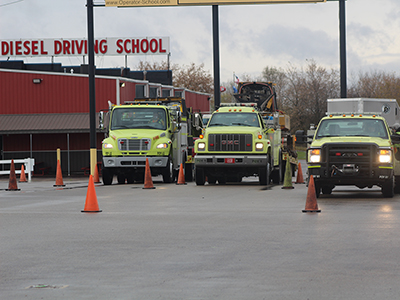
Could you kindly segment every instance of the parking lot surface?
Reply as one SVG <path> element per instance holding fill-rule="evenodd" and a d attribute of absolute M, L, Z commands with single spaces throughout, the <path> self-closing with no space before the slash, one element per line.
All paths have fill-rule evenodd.
<path fill-rule="evenodd" d="M 400 196 L 383 198 L 379 189 L 360 190 L 350 187 L 335 189 L 332 195 L 323 195 L 317 200 L 321 213 L 303 213 L 307 192 L 306 184 L 293 184 L 294 189 L 283 189 L 278 184 L 265 188 L 257 185 L 257 178 L 251 178 L 237 184 L 196 186 L 192 181 L 186 185 L 164 184 L 161 179 L 153 178 L 155 189 L 143 189 L 141 184 L 103 186 L 97 183 L 95 189 L 101 213 L 81 213 L 86 200 L 88 182 L 86 178 L 64 179 L 65 188 L 53 188 L 54 179 L 33 179 L 31 183 L 18 183 L 19 191 L 5 191 L 9 181 L 5 178 L 0 179 L 0 252 L 1 266 L 0 299 L 398 299 L 400 275 Z"/>

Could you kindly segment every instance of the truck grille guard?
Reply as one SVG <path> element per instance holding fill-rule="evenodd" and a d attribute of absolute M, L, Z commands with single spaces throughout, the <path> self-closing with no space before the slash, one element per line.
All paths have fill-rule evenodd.
<path fill-rule="evenodd" d="M 328 177 L 353 176 L 357 176 L 365 178 L 370 178 L 374 176 L 374 168 L 377 164 L 376 158 L 378 151 L 378 145 L 371 143 L 365 143 L 361 144 L 357 143 L 352 144 L 348 143 L 337 143 L 333 144 L 327 143 L 321 148 L 321 160 L 325 162 L 326 172 Z"/>

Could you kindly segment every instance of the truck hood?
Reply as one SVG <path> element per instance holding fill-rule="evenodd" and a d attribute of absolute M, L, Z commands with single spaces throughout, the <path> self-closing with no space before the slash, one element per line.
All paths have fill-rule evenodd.
<path fill-rule="evenodd" d="M 210 127 L 207 127 L 205 133 L 208 134 L 219 134 L 223 133 L 234 134 L 257 134 L 262 133 L 262 129 L 258 127 L 246 126 L 214 126 Z"/>
<path fill-rule="evenodd" d="M 314 140 L 313 141 L 311 145 L 311 147 L 321 147 L 323 144 L 328 143 L 374 143 L 381 147 L 388 147 L 392 146 L 391 141 L 388 139 L 384 139 L 377 137 L 363 137 L 353 136 L 345 137 L 341 136 L 343 137 L 325 137 L 320 139 Z"/>
<path fill-rule="evenodd" d="M 118 130 L 110 131 L 109 136 L 111 138 L 115 140 L 117 140 L 121 138 L 134 139 L 150 138 L 152 140 L 160 138 L 160 135 L 165 132 L 164 130 L 150 129 L 121 129 L 123 130 Z"/>

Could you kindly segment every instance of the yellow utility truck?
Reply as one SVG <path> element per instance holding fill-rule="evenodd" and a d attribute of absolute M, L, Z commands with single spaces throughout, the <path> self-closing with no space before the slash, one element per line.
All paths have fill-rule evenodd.
<path fill-rule="evenodd" d="M 328 109 L 327 116 L 321 119 L 313 137 L 311 145 L 307 150 L 308 174 L 314 177 L 315 187 L 317 196 L 321 194 L 331 194 L 335 186 L 354 185 L 360 188 L 379 186 L 384 197 L 393 197 L 396 184 L 396 191 L 399 187 L 400 171 L 399 150 L 400 136 L 393 133 L 400 127 L 399 108 L 396 100 L 390 99 L 347 98 L 349 99 L 329 99 L 327 105 Z"/>
<path fill-rule="evenodd" d="M 212 184 L 216 183 L 223 184 L 227 182 L 240 182 L 243 177 L 258 176 L 260 185 L 268 185 L 271 180 L 278 185 L 282 181 L 285 169 L 285 163 L 288 161 L 293 164 L 293 170 L 296 166 L 296 155 L 292 147 L 293 143 L 289 131 L 289 118 L 277 108 L 276 95 L 273 82 L 244 82 L 239 84 L 238 94 L 235 95 L 236 103 L 222 104 L 212 115 L 205 129 L 195 143 L 195 178 L 197 185 Z"/>

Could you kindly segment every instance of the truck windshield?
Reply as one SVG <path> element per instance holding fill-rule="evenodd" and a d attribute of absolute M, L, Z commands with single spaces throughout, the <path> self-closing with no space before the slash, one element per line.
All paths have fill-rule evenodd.
<path fill-rule="evenodd" d="M 111 123 L 110 130 L 129 129 L 153 129 L 166 130 L 166 114 L 164 109 L 160 108 L 149 108 L 134 107 L 130 108 L 116 108 L 113 110 Z"/>
<path fill-rule="evenodd" d="M 379 137 L 384 139 L 388 139 L 388 133 L 386 129 L 385 123 L 380 119 L 368 119 L 326 119 L 322 121 L 318 128 L 316 135 L 316 139 L 327 137 L 344 136 L 356 136 Z"/>
<path fill-rule="evenodd" d="M 260 126 L 259 121 L 258 114 L 254 113 L 239 113 L 232 112 L 228 113 L 216 113 L 212 115 L 211 119 L 208 124 L 208 127 L 217 126 L 245 126 L 258 127 Z"/>

